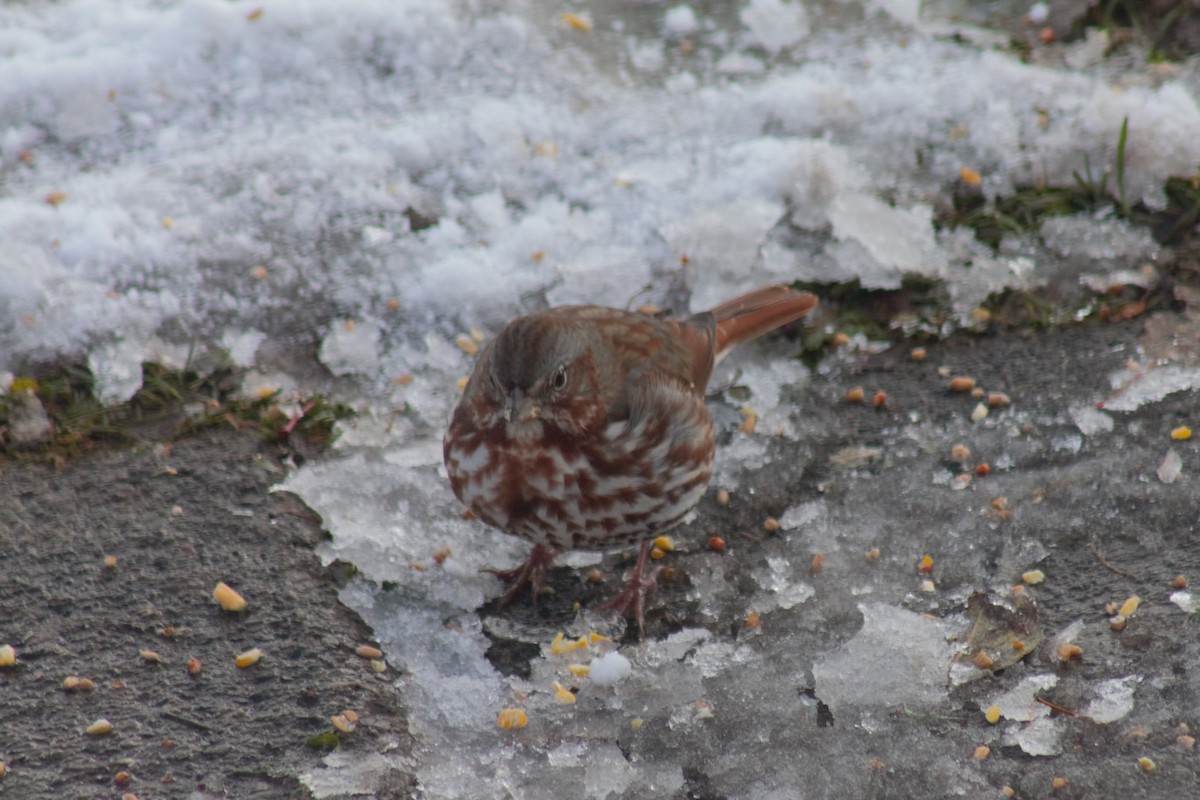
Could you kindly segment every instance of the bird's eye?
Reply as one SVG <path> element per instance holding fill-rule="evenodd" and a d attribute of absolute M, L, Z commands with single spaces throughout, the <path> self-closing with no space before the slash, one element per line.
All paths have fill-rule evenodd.
<path fill-rule="evenodd" d="M 560 392 L 566 388 L 568 381 L 567 371 L 565 366 L 559 366 L 555 371 L 551 379 L 551 386 L 555 391 Z"/>

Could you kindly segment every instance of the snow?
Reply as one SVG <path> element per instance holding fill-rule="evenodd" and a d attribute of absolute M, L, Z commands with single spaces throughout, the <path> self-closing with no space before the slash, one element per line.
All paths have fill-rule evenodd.
<path fill-rule="evenodd" d="M 475 610 L 500 584 L 479 569 L 519 563 L 527 545 L 461 518 L 441 468 L 441 428 L 473 361 L 454 341 L 475 328 L 490 336 L 511 316 L 549 303 L 667 301 L 684 259 L 695 310 L 767 281 L 859 281 L 865 289 L 895 289 L 912 273 L 944 282 L 960 321 L 992 292 L 1061 279 L 1100 281 L 1159 258 L 1152 240 L 1119 220 L 1080 215 L 1047 223 L 1044 248 L 1019 240 L 994 253 L 966 232 L 938 229 L 933 220 L 966 166 L 979 171 L 991 199 L 1038 180 L 1068 186 L 1086 158 L 1096 171 L 1112 167 L 1121 120 L 1129 119 L 1125 185 L 1130 201 L 1161 207 L 1163 181 L 1200 163 L 1195 75 L 1140 72 L 1117 84 L 1080 47 L 1074 69 L 1027 65 L 971 29 L 956 37 L 912 0 L 749 0 L 734 12 L 713 1 L 629 11 L 639 4 L 595 3 L 592 31 L 572 30 L 546 2 L 265 0 L 75 1 L 3 5 L 0 21 L 0 375 L 59 358 L 86 360 L 104 402 L 119 403 L 139 389 L 143 360 L 174 364 L 220 355 L 248 369 L 243 394 L 326 392 L 359 410 L 331 453 L 289 476 L 281 487 L 300 494 L 333 533 L 320 556 L 352 562 L 363 576 L 342 595 L 374 628 L 398 670 L 420 747 L 412 767 L 428 797 L 494 796 L 499 785 L 520 796 L 551 796 L 538 771 L 561 769 L 553 796 L 671 796 L 685 786 L 678 762 L 627 759 L 615 744 L 641 718 L 640 735 L 678 753 L 672 731 L 699 735 L 714 717 L 745 733 L 712 768 L 712 793 L 770 796 L 799 776 L 762 772 L 756 730 L 781 730 L 782 746 L 801 748 L 795 720 L 813 720 L 820 702 L 886 730 L 889 710 L 945 704 L 951 655 L 947 625 L 917 613 L 910 571 L 873 571 L 861 552 L 891 542 L 884 566 L 921 556 L 894 518 L 860 501 L 861 517 L 817 501 L 783 503 L 782 552 L 754 555 L 753 585 L 732 587 L 717 557 L 697 571 L 687 595 L 707 624 L 761 611 L 774 636 L 742 632 L 732 645 L 690 628 L 625 652 L 600 653 L 572 711 L 556 704 L 546 689 L 564 666 L 546 658 L 528 682 L 501 677 L 484 657 L 489 643 Z M 774 435 L 802 442 L 813 423 L 793 405 L 809 374 L 780 344 L 733 356 L 759 420 L 759 434 L 736 436 L 718 455 L 716 485 L 752 492 Z M 1103 410 L 1075 408 L 1069 416 L 1085 438 L 1112 431 L 1112 415 L 1200 385 L 1197 368 L 1158 364 L 1115 377 Z M 798 620 L 824 598 L 808 568 L 816 551 L 863 602 L 861 629 L 847 642 L 818 651 Z M 1045 680 L 1001 700 L 1007 718 L 1028 722 L 1012 739 L 1029 753 L 1054 753 L 1060 726 L 1030 694 Z M 980 516 L 950 503 L 936 485 L 930 498 L 945 554 L 978 560 L 961 536 Z M 333 755 L 329 774 L 306 778 L 318 796 L 337 794 L 339 781 L 369 787 L 378 768 Z M 865 467 L 884 451 L 848 449 L 853 465 L 828 464 L 848 491 L 871 497 Z M 528 694 L 529 729 L 498 738 L 494 715 Z M 971 429 L 965 413 L 959 431 L 915 427 L 907 459 Z M 1132 690 L 1121 684 L 1094 701 L 1101 717 L 1120 713 Z M 1055 439 L 1061 452 L 1079 451 L 1085 441 L 1071 432 Z"/>

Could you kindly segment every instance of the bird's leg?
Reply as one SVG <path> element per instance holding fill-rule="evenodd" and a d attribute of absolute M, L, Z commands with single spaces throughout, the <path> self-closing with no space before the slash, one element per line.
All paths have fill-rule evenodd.
<path fill-rule="evenodd" d="M 545 579 L 547 570 L 561 551 L 536 543 L 523 563 L 510 570 L 485 569 L 481 571 L 493 574 L 504 583 L 513 582 L 500 600 L 500 605 L 506 605 L 516 598 L 527 582 L 532 584 L 532 593 L 535 604 Z"/>
<path fill-rule="evenodd" d="M 649 538 L 642 542 L 637 561 L 633 571 L 623 589 L 600 608 L 607 610 L 612 610 L 623 616 L 627 615 L 632 609 L 638 625 L 639 639 L 644 639 L 644 616 L 645 596 L 656 586 L 659 569 L 655 568 L 647 573 L 647 566 L 651 543 Z"/>

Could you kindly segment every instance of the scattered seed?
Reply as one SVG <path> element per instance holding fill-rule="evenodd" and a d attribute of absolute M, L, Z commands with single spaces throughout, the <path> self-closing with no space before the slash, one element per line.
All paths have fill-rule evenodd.
<path fill-rule="evenodd" d="M 769 517 L 764 521 L 763 526 L 764 530 L 768 533 L 775 533 L 779 528 L 779 523 L 774 517 Z"/>
<path fill-rule="evenodd" d="M 1022 640 L 1014 640 L 1011 645 L 1013 650 L 1017 652 L 1025 651 L 1024 650 L 1026 646 Z"/>
<path fill-rule="evenodd" d="M 959 443 L 952 446 L 951 451 L 951 459 L 957 462 L 965 462 L 970 458 L 971 452 L 969 448 L 963 444 Z"/>
<path fill-rule="evenodd" d="M 388 311 L 393 312 L 397 311 L 401 308 L 401 304 L 399 300 L 395 298 L 391 298 L 386 301 L 385 306 Z"/>
<path fill-rule="evenodd" d="M 470 356 L 474 356 L 478 353 L 479 349 L 478 343 L 468 335 L 458 335 L 455 340 L 456 345 L 461 351 Z"/>
<path fill-rule="evenodd" d="M 242 595 L 223 582 L 218 582 L 215 587 L 213 593 L 213 597 L 224 610 L 234 612 L 238 612 L 243 611 L 246 607 L 246 601 Z"/>
<path fill-rule="evenodd" d="M 1119 609 L 1119 614 L 1126 617 L 1132 616 L 1137 610 L 1140 604 L 1140 598 L 1135 595 L 1128 598 Z"/>
<path fill-rule="evenodd" d="M 984 744 L 974 748 L 973 757 L 978 760 L 986 760 L 990 755 L 990 748 Z"/>
<path fill-rule="evenodd" d="M 62 686 L 64 690 L 69 692 L 78 690 L 80 679 L 75 676 L 69 676 L 64 679 Z"/>
<path fill-rule="evenodd" d="M 554 681 L 552 685 L 555 698 L 560 704 L 574 704 L 576 701 L 576 695 L 564 686 L 559 681 Z"/>
<path fill-rule="evenodd" d="M 864 552 L 864 557 L 869 561 L 875 561 L 879 559 L 881 555 L 881 550 L 877 547 L 873 547 Z"/>
<path fill-rule="evenodd" d="M 108 569 L 113 569 L 117 566 L 118 558 L 114 555 L 106 555 L 103 561 L 104 567 Z"/>
<path fill-rule="evenodd" d="M 660 560 L 666 556 L 666 552 L 661 549 L 657 547 L 653 547 L 650 551 L 649 555 L 652 559 L 656 560 Z"/>
<path fill-rule="evenodd" d="M 844 346 L 850 342 L 850 337 L 843 332 L 840 331 L 833 334 L 831 338 L 831 344 L 836 347 Z"/>
<path fill-rule="evenodd" d="M 378 648 L 374 646 L 365 644 L 357 647 L 355 653 L 360 657 L 366 659 L 379 659 L 382 655 L 382 651 Z"/>
<path fill-rule="evenodd" d="M 573 663 L 567 665 L 567 668 L 570 673 L 576 677 L 587 677 L 590 673 L 590 666 L 583 664 Z"/>
<path fill-rule="evenodd" d="M 656 537 L 652 545 L 665 553 L 674 551 L 675 547 L 672 538 L 668 536 L 663 535 Z"/>
<path fill-rule="evenodd" d="M 1125 616 L 1119 614 L 1110 618 L 1109 621 L 1110 629 L 1115 632 L 1119 632 L 1124 630 L 1128 621 Z"/>
<path fill-rule="evenodd" d="M 1057 790 L 1062 788 L 1067 785 L 1067 780 L 1063 777 L 1057 776 L 1052 779 L 1051 785 L 1053 789 Z"/>
<path fill-rule="evenodd" d="M 1105 608 L 1106 613 L 1110 616 L 1116 615 L 1119 608 L 1119 605 L 1115 601 L 1106 603 Z"/>
<path fill-rule="evenodd" d="M 950 376 L 952 372 L 951 368 L 948 366 L 939 366 L 937 369 L 937 373 L 939 377 L 946 378 Z"/>
<path fill-rule="evenodd" d="M 463 391 L 467 385 L 469 381 L 469 376 L 462 376 L 457 379 L 456 383 L 456 387 L 459 392 Z"/>
<path fill-rule="evenodd" d="M 981 670 L 986 670 L 991 668 L 995 662 L 985 651 L 979 650 L 972 660 L 975 667 Z"/>
<path fill-rule="evenodd" d="M 1192 429 L 1187 426 L 1180 426 L 1175 428 L 1170 432 L 1170 436 L 1173 440 L 1182 441 L 1190 439 L 1192 435 Z"/>
<path fill-rule="evenodd" d="M 1057 38 L 1056 34 L 1053 28 L 1049 27 L 1043 27 L 1038 32 L 1038 41 L 1046 45 L 1053 44 Z"/>
<path fill-rule="evenodd" d="M 235 658 L 235 663 L 238 668 L 246 668 L 254 665 L 258 663 L 262 656 L 262 651 L 258 648 L 253 648 L 242 653 Z"/>
<path fill-rule="evenodd" d="M 1057 654 L 1060 661 L 1065 663 L 1069 661 L 1073 658 L 1081 658 L 1083 651 L 1080 646 L 1072 643 L 1062 643 L 1057 649 Z"/>
<path fill-rule="evenodd" d="M 749 629 L 757 629 L 761 623 L 761 616 L 759 612 L 755 611 L 751 611 L 745 616 L 744 623 L 745 627 Z"/>
<path fill-rule="evenodd" d="M 560 15 L 560 20 L 573 30 L 583 32 L 591 31 L 593 26 L 591 20 L 584 16 L 569 12 L 565 12 Z"/>
<path fill-rule="evenodd" d="M 986 477 L 990 472 L 990 466 L 986 462 L 982 462 L 977 464 L 974 471 L 977 477 Z"/>
<path fill-rule="evenodd" d="M 917 587 L 918 591 L 929 593 L 936 591 L 936 587 L 933 581 L 929 579 L 925 579 L 920 582 Z"/>
<path fill-rule="evenodd" d="M 202 672 L 203 666 L 201 660 L 193 657 L 188 660 L 186 667 L 188 674 L 194 677 L 198 676 Z"/>
<path fill-rule="evenodd" d="M 973 186 L 977 186 L 981 184 L 982 178 L 980 174 L 977 170 L 965 166 L 960 168 L 959 177 L 963 182 Z"/>
<path fill-rule="evenodd" d="M 858 386 L 849 390 L 844 397 L 845 402 L 853 404 L 863 402 L 865 395 L 864 387 Z"/>
<path fill-rule="evenodd" d="M 980 422 L 987 417 L 989 412 L 987 405 L 981 402 L 975 406 L 970 416 L 971 421 L 976 423 Z"/>
<path fill-rule="evenodd" d="M 1188 580 L 1186 576 L 1182 574 L 1175 577 L 1172 581 L 1173 588 L 1178 589 L 1185 589 L 1188 585 Z"/>
<path fill-rule="evenodd" d="M 910 357 L 913 361 L 919 362 L 925 360 L 927 356 L 927 352 L 925 348 L 918 347 L 911 350 Z"/>
<path fill-rule="evenodd" d="M 718 536 L 714 536 L 709 538 L 707 545 L 710 550 L 717 553 L 723 553 L 726 549 L 726 544 L 724 539 Z"/>
<path fill-rule="evenodd" d="M 507 730 L 514 728 L 521 728 L 525 727 L 528 721 L 526 713 L 522 710 L 518 708 L 507 708 L 498 713 L 497 724 L 500 728 Z"/>
<path fill-rule="evenodd" d="M 67 200 L 67 194 L 63 192 L 57 191 L 48 193 L 45 198 L 46 203 L 52 206 L 56 206 Z"/>
<path fill-rule="evenodd" d="M 933 566 L 934 562 L 933 557 L 929 555 L 925 555 L 920 561 L 917 567 L 917 571 L 922 574 L 930 574 L 933 570 Z"/>
<path fill-rule="evenodd" d="M 992 705 L 986 710 L 985 715 L 986 720 L 991 724 L 995 724 L 1000 720 L 1001 714 L 1000 708 L 996 705 Z"/>
<path fill-rule="evenodd" d="M 810 567 L 810 572 L 815 575 L 820 573 L 823 568 L 823 561 L 824 557 L 822 552 L 818 552 L 813 555 Z"/>
<path fill-rule="evenodd" d="M 956 376 L 951 379 L 948 385 L 949 390 L 953 392 L 967 392 L 974 388 L 976 383 L 974 379 L 966 376 Z"/>
<path fill-rule="evenodd" d="M 344 712 L 333 715 L 330 720 L 334 728 L 341 733 L 348 734 L 352 732 L 356 726 L 356 720 L 349 719 Z"/>
<path fill-rule="evenodd" d="M 970 390 L 970 396 L 977 399 L 985 397 L 985 391 L 980 387 L 976 386 L 976 387 Z"/>
<path fill-rule="evenodd" d="M 885 391 L 879 390 L 874 395 L 872 399 L 872 406 L 877 409 L 884 408 L 887 406 L 888 397 Z"/>
<path fill-rule="evenodd" d="M 630 722 L 630 726 L 632 730 L 638 730 L 644 724 L 644 720 L 641 718 L 633 718 Z"/>
<path fill-rule="evenodd" d="M 589 643 L 587 637 L 582 636 L 577 640 L 566 640 L 563 633 L 559 632 L 551 643 L 549 649 L 552 655 L 560 655 L 582 649 L 586 649 Z"/>
<path fill-rule="evenodd" d="M 268 269 L 264 266 L 255 266 L 251 271 L 251 274 L 254 279 L 261 281 L 266 280 L 269 275 Z"/>
<path fill-rule="evenodd" d="M 588 582 L 595 585 L 602 583 L 604 579 L 603 572 L 597 568 L 593 568 L 586 573 L 586 578 Z"/>
<path fill-rule="evenodd" d="M 723 489 L 718 491 L 716 498 L 717 504 L 724 506 L 728 506 L 730 501 L 730 493 L 726 490 Z"/>
<path fill-rule="evenodd" d="M 171 516 L 179 517 L 183 516 L 184 512 L 181 506 L 176 505 L 171 507 L 170 512 Z"/>
<path fill-rule="evenodd" d="M 15 665 L 16 661 L 16 652 L 14 647 L 9 644 L 0 645 L 0 667 L 10 667 Z"/>
<path fill-rule="evenodd" d="M 448 558 L 452 555 L 452 549 L 448 546 L 443 546 L 433 553 L 432 559 L 436 565 L 443 565 Z"/>
<path fill-rule="evenodd" d="M 992 392 L 987 394 L 987 402 L 990 407 L 995 408 L 1001 408 L 1009 406 L 1011 404 L 1011 400 L 1007 394 L 1000 392 Z"/>
<path fill-rule="evenodd" d="M 386 671 L 386 664 L 383 660 L 379 659 L 372 659 L 370 662 L 372 668 L 376 673 L 380 674 Z"/>
<path fill-rule="evenodd" d="M 1004 511 L 1008 511 L 1009 507 L 1008 497 L 1004 496 L 995 497 L 991 502 L 991 506 L 993 510 L 1002 512 Z"/>
<path fill-rule="evenodd" d="M 132 779 L 132 775 L 126 771 L 118 771 L 114 777 L 114 783 L 118 786 L 126 786 Z"/>
<path fill-rule="evenodd" d="M 106 734 L 112 731 L 113 727 L 110 721 L 101 717 L 91 724 L 86 729 L 86 733 L 90 735 L 99 735 Z"/>
<path fill-rule="evenodd" d="M 752 409 L 748 407 L 741 407 L 740 412 L 744 418 L 739 427 L 739 431 L 743 433 L 749 434 L 755 431 L 757 423 L 757 413 Z"/>
<path fill-rule="evenodd" d="M 1023 582 L 1029 585 L 1036 585 L 1044 582 L 1045 578 L 1044 572 L 1038 569 L 1035 569 L 1024 572 L 1021 577 Z"/>
<path fill-rule="evenodd" d="M 1012 786 L 1005 785 L 1001 790 L 1001 792 L 1005 797 L 1010 798 L 1015 797 L 1015 790 Z"/>
<path fill-rule="evenodd" d="M 154 664 L 161 663 L 162 659 L 156 651 L 145 649 L 138 652 L 143 661 L 149 664 Z"/>
<path fill-rule="evenodd" d="M 1195 744 L 1195 738 L 1190 735 L 1182 734 L 1176 737 L 1176 744 L 1185 749 L 1190 750 L 1194 748 Z"/>
<path fill-rule="evenodd" d="M 1138 764 L 1144 773 L 1151 773 L 1157 771 L 1157 765 L 1150 757 L 1140 757 L 1138 760 Z"/>

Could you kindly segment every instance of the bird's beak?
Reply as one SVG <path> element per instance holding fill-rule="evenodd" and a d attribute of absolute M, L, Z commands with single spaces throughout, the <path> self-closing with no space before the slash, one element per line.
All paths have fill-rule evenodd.
<path fill-rule="evenodd" d="M 540 405 L 532 398 L 527 396 L 519 389 L 514 388 L 505 396 L 502 407 L 502 415 L 506 422 L 523 422 L 531 420 L 539 416 L 541 411 Z"/>

